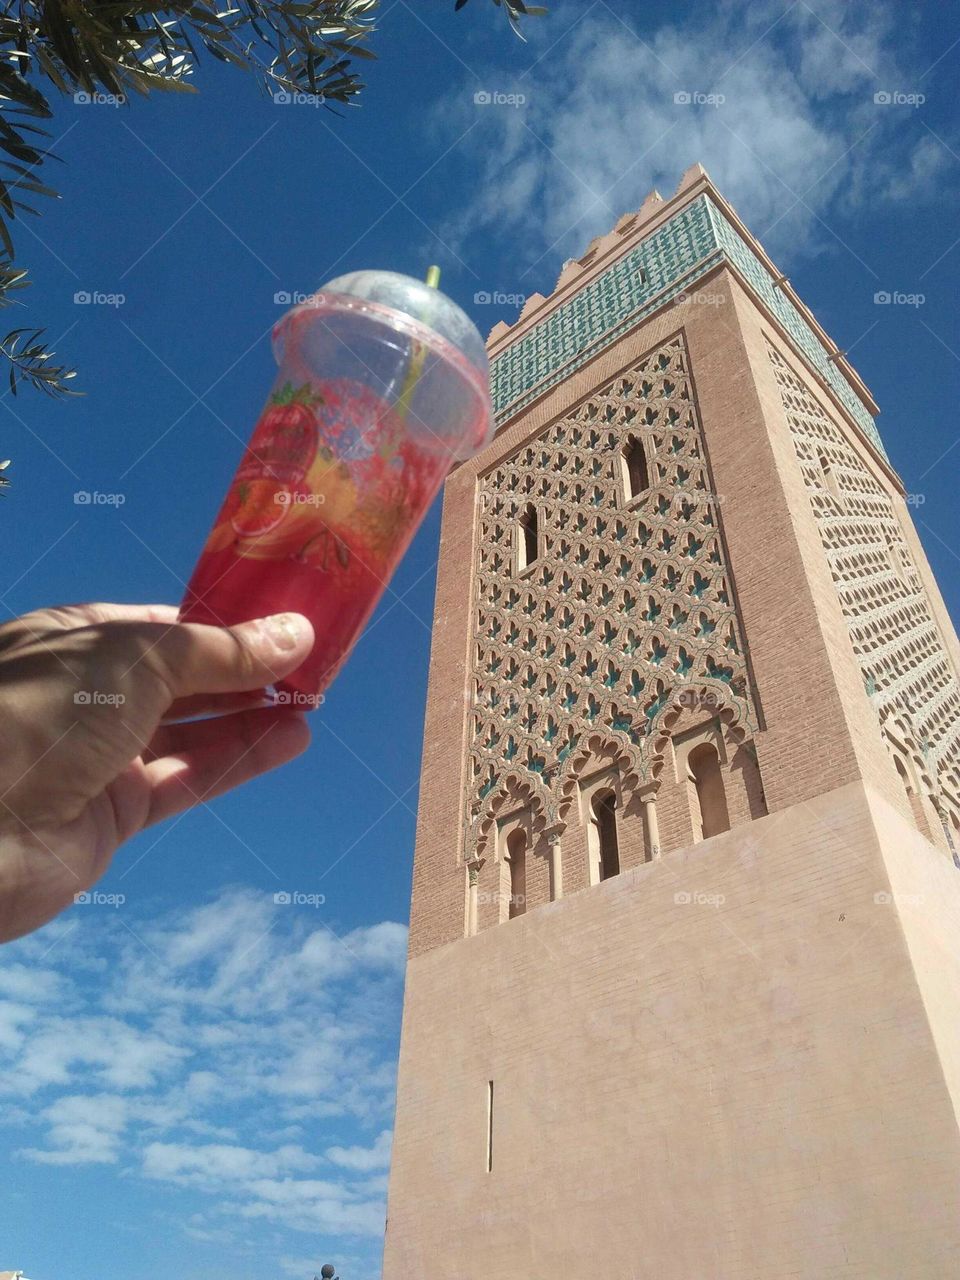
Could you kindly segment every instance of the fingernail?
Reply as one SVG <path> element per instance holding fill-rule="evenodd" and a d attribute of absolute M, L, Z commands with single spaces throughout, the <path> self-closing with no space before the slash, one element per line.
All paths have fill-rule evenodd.
<path fill-rule="evenodd" d="M 276 648 L 282 651 L 290 651 L 296 647 L 302 635 L 302 625 L 298 616 L 293 614 L 278 614 L 263 620 L 263 625 L 267 635 Z"/>

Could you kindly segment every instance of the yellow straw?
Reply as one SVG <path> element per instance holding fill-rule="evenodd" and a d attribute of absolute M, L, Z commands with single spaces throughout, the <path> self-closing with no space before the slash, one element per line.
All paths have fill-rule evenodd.
<path fill-rule="evenodd" d="M 414 391 L 421 376 L 427 352 L 426 346 L 419 343 L 414 343 L 414 348 L 410 361 L 402 390 L 397 402 L 397 410 L 401 417 L 405 417 L 409 410 Z M 426 276 L 426 284 L 431 288 L 438 289 L 440 277 L 440 268 L 434 265 L 429 267 Z"/>

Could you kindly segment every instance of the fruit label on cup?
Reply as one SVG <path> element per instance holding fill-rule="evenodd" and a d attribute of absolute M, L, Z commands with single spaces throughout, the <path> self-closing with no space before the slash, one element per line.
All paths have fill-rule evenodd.
<path fill-rule="evenodd" d="M 317 399 L 309 384 L 296 388 L 289 382 L 273 395 L 255 430 L 236 474 L 222 514 L 228 516 L 231 527 L 240 538 L 257 537 L 276 527 L 285 516 L 291 494 L 301 485 L 317 453 L 317 425 L 314 411 Z"/>
<path fill-rule="evenodd" d="M 345 570 L 355 554 L 369 567 L 393 565 L 403 535 L 437 485 L 437 458 L 413 446 L 408 425 L 392 406 L 365 385 L 344 378 L 322 382 L 286 383 L 273 394 L 254 431 L 205 549 L 210 554 L 228 551 L 239 557 L 263 560 L 290 560 L 322 571 Z"/>

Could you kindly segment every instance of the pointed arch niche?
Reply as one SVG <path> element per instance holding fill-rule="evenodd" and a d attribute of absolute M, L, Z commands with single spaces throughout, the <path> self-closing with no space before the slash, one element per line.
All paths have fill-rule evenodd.
<path fill-rule="evenodd" d="M 507 866 L 508 893 L 507 898 L 507 916 L 511 919 L 526 912 L 526 866 L 528 850 L 528 838 L 525 830 L 518 828 L 512 832 L 505 843 L 504 859 Z"/>
<path fill-rule="evenodd" d="M 516 562 L 518 574 L 535 566 L 540 554 L 540 527 L 539 514 L 534 503 L 529 503 L 520 513 L 516 527 Z"/>
<path fill-rule="evenodd" d="M 594 734 L 569 757 L 559 788 L 557 814 L 562 850 L 563 895 L 568 896 L 649 861 L 654 854 L 647 837 L 644 796 L 636 756 L 629 746 L 603 734 Z M 652 794 L 654 789 L 649 786 L 644 789 Z"/>
<path fill-rule="evenodd" d="M 947 852 L 957 862 L 952 831 L 945 820 L 945 811 L 933 780 L 924 768 L 922 755 L 913 740 L 906 734 L 904 724 L 898 721 L 895 725 L 884 724 L 885 741 L 904 789 L 915 824 L 920 832 Z"/>
<path fill-rule="evenodd" d="M 659 781 L 658 809 L 661 814 L 662 848 L 665 854 L 764 816 L 768 812 L 756 748 L 750 725 L 737 715 L 737 708 L 723 687 L 692 685 L 673 691 L 664 714 L 654 732 L 651 772 Z"/>
<path fill-rule="evenodd" d="M 641 497 L 650 486 L 650 467 L 644 442 L 638 436 L 629 435 L 619 450 L 620 474 L 624 502 L 629 503 Z"/>
<path fill-rule="evenodd" d="M 580 781 L 580 815 L 586 837 L 586 884 L 594 885 L 620 874 L 622 866 L 621 851 L 624 837 L 623 826 L 624 801 L 619 770 L 614 766 L 594 773 Z"/>
<path fill-rule="evenodd" d="M 717 745 L 705 741 L 693 748 L 687 756 L 687 779 L 692 784 L 691 796 L 695 803 L 692 807 L 695 832 L 699 839 L 706 839 L 729 830 L 730 822 L 722 768 Z"/>
<path fill-rule="evenodd" d="M 532 880 L 531 867 L 533 839 L 532 815 L 529 809 L 524 809 L 508 815 L 497 822 L 496 861 L 499 872 L 496 909 L 496 918 L 501 923 L 526 913 L 528 900 L 527 884 L 529 873 Z"/>
<path fill-rule="evenodd" d="M 676 779 L 686 794 L 689 821 L 693 842 L 696 843 L 729 830 L 731 826 L 729 793 L 729 757 L 720 719 L 716 718 L 674 735 L 673 739 Z"/>

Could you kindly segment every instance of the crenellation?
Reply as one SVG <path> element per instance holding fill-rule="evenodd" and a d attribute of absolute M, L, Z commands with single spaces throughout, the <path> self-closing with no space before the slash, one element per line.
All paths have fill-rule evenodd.
<path fill-rule="evenodd" d="M 535 293 L 528 296 L 525 301 L 520 314 L 520 319 L 525 319 L 541 308 L 547 299 L 540 293 Z"/>

